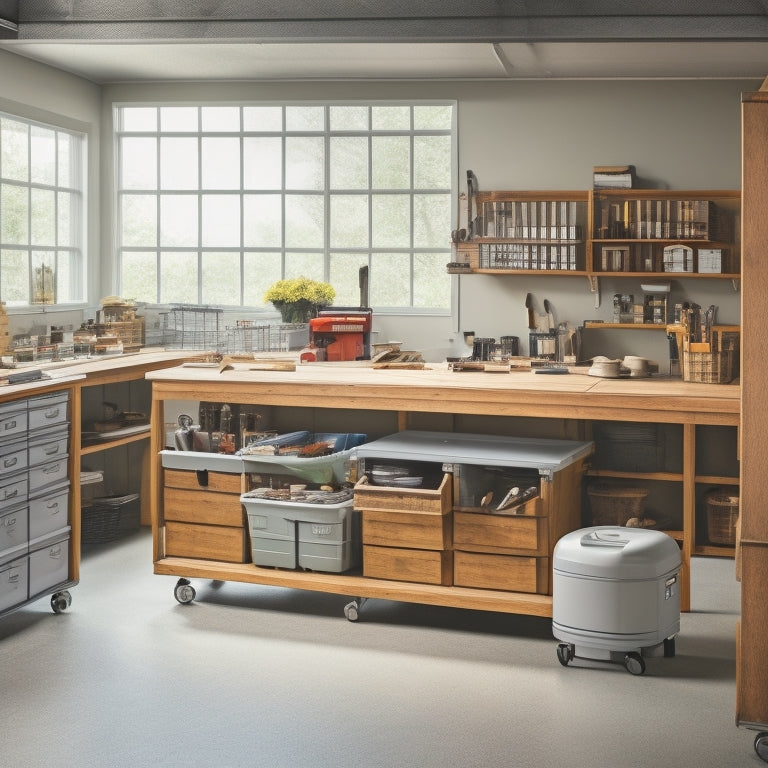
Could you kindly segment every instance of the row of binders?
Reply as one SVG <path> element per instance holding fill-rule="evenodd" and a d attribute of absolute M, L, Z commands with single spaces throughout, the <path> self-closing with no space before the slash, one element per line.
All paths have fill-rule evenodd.
<path fill-rule="evenodd" d="M 553 270 L 562 270 L 575 271 L 581 268 L 578 264 L 584 260 L 580 253 L 581 248 L 575 244 L 563 244 L 555 245 L 516 243 L 482 243 L 480 247 L 480 267 L 487 269 Z"/>
<path fill-rule="evenodd" d="M 492 201 L 483 203 L 483 233 L 488 237 L 552 241 L 576 241 L 581 239 L 583 222 L 586 214 L 586 204 L 578 201 Z"/>

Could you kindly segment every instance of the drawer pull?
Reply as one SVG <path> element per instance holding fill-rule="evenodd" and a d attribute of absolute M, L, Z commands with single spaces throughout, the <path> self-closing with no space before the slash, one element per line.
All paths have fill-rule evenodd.
<path fill-rule="evenodd" d="M 43 467 L 43 473 L 46 474 L 56 473 L 60 471 L 60 465 L 61 464 L 57 463 L 50 466 Z"/>
<path fill-rule="evenodd" d="M 13 457 L 4 459 L 3 464 L 4 468 L 14 467 L 13 466 L 18 463 L 18 458 L 19 457 L 15 456 Z"/>
<path fill-rule="evenodd" d="M 8 431 L 16 428 L 17 424 L 17 423 L 16 419 L 12 421 L 4 422 L 3 425 L 3 429 L 4 431 Z"/>

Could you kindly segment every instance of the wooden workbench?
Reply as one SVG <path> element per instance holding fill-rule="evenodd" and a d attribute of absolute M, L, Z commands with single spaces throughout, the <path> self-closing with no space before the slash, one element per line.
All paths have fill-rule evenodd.
<path fill-rule="evenodd" d="M 642 379 L 601 379 L 582 374 L 544 375 L 529 371 L 505 373 L 455 372 L 440 364 L 417 370 L 378 370 L 361 364 L 299 364 L 295 371 L 228 370 L 182 367 L 153 371 L 146 375 L 152 383 L 152 449 L 156 455 L 164 446 L 164 401 L 189 400 L 267 405 L 294 408 L 386 412 L 395 419 L 395 429 L 413 428 L 427 414 L 442 414 L 451 417 L 524 417 L 562 421 L 570 437 L 589 436 L 592 420 L 668 423 L 681 425 L 683 437 L 681 474 L 658 473 L 644 477 L 682 482 L 683 530 L 673 533 L 681 545 L 683 561 L 681 602 L 683 610 L 690 610 L 689 563 L 695 544 L 696 483 L 736 480 L 696 474 L 696 431 L 699 426 L 712 425 L 738 428 L 740 408 L 740 385 L 699 385 L 662 377 Z M 273 570 L 252 565 L 165 556 L 162 531 L 161 467 L 159 456 L 151 467 L 152 508 L 155 573 L 266 584 L 360 596 L 546 616 L 551 616 L 551 596 L 414 584 L 343 575 Z"/>

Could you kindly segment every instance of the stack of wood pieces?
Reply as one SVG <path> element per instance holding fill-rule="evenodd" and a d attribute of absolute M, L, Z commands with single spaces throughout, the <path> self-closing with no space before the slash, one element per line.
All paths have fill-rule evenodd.
<path fill-rule="evenodd" d="M 371 358 L 371 363 L 373 368 L 381 369 L 385 368 L 414 369 L 423 369 L 425 365 L 423 358 L 420 352 L 410 351 L 405 351 L 398 349 L 393 348 L 380 351 Z"/>

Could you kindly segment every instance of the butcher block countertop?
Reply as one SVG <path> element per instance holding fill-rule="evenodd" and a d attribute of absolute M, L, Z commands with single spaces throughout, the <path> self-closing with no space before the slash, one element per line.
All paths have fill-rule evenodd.
<path fill-rule="evenodd" d="M 603 379 L 578 372 L 561 375 L 540 374 L 530 370 L 505 372 L 451 371 L 446 364 L 428 364 L 422 369 L 375 369 L 364 363 L 308 363 L 296 365 L 295 370 L 250 370 L 246 361 L 220 373 L 218 367 L 180 366 L 147 372 L 159 397 L 202 400 L 257 402 L 265 404 L 405 411 L 442 412 L 563 418 L 734 425 L 739 422 L 741 388 L 738 382 L 722 385 L 683 382 L 680 378 L 665 377 Z"/>

